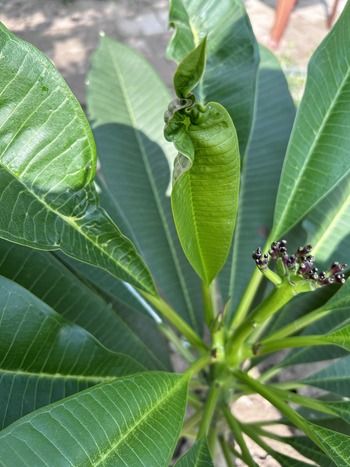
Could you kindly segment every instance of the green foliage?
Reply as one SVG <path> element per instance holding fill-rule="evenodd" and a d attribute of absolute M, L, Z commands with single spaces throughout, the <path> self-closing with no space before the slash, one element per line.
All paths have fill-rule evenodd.
<path fill-rule="evenodd" d="M 92 129 L 78 103 L 52 63 L 37 50 L 0 26 L 0 428 L 0 466 L 94 465 L 163 467 L 214 466 L 219 447 L 228 467 L 238 459 L 250 467 L 257 465 L 247 437 L 283 466 L 348 466 L 350 461 L 350 319 L 350 283 L 347 270 L 349 234 L 350 60 L 350 3 L 310 61 L 306 89 L 296 115 L 284 74 L 272 53 L 257 44 L 242 3 L 238 0 L 171 0 L 169 22 L 174 31 L 166 52 L 178 64 L 173 79 L 175 98 L 142 56 L 112 39 L 104 36 L 92 58 L 86 105 Z M 281 420 L 248 423 L 231 410 L 231 401 L 257 393 L 278 409 Z M 294 436 L 280 436 L 268 426 L 283 422 L 299 432 Z M 303 456 L 302 461 L 283 451 L 289 445 Z M 320 368 L 305 372 L 304 363 L 323 362 Z M 305 240 L 313 245 L 297 248 L 295 255 L 289 253 Z M 324 271 L 315 270 L 314 253 Z M 282 372 L 292 366 L 295 379 Z M 182 375 L 172 372 L 173 365 L 184 370 Z M 274 439 L 283 445 L 269 445 Z M 99 160 L 97 171 L 95 141 Z"/>

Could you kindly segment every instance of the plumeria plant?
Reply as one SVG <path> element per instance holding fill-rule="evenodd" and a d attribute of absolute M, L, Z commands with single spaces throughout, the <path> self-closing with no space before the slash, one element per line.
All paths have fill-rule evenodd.
<path fill-rule="evenodd" d="M 345 262 L 350 261 L 350 4 L 346 5 L 342 15 L 310 60 L 304 94 L 297 113 L 281 68 L 272 53 L 257 44 L 242 3 L 238 0 L 171 0 L 169 22 L 173 32 L 166 54 L 177 63 L 171 92 L 146 61 L 127 47 L 103 35 L 92 60 L 87 89 L 88 120 L 60 74 L 42 53 L 1 26 L 0 31 L 0 419 L 0 466 L 39 466 L 218 466 L 220 454 L 228 465 L 261 466 L 254 444 L 282 466 L 350 466 L 350 286 Z M 248 422 L 237 407 L 240 397 L 257 394 L 275 407 L 280 415 L 273 421 L 258 413 L 255 420 Z M 273 425 L 286 425 L 283 436 Z"/>

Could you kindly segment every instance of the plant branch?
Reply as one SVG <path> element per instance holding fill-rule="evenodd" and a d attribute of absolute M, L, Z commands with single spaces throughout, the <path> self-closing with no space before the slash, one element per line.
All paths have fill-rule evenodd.
<path fill-rule="evenodd" d="M 331 343 L 322 336 L 318 335 L 309 335 L 307 336 L 299 336 L 269 341 L 267 342 L 263 341 L 258 344 L 257 348 L 256 355 L 262 355 L 270 353 L 279 351 L 283 349 L 302 347 L 317 346 L 324 345 L 328 345 Z"/>
<path fill-rule="evenodd" d="M 181 340 L 173 330 L 172 328 L 163 322 L 161 322 L 158 326 L 161 331 L 165 336 L 168 340 L 168 341 L 172 343 L 175 349 L 188 363 L 192 363 L 193 362 L 195 358 L 190 351 L 189 351 Z"/>
<path fill-rule="evenodd" d="M 172 307 L 165 302 L 162 298 L 154 296 L 143 291 L 141 291 L 142 295 L 161 313 L 161 315 L 169 321 L 191 344 L 201 350 L 208 350 L 208 348 L 201 338 L 197 335 L 193 329 L 184 321 Z"/>
<path fill-rule="evenodd" d="M 230 449 L 228 445 L 228 444 L 223 435 L 220 435 L 218 438 L 221 449 L 226 463 L 227 467 L 234 467 L 233 460 L 232 462 Z"/>
<path fill-rule="evenodd" d="M 210 327 L 211 323 L 214 321 L 215 317 L 215 297 L 213 296 L 215 292 L 215 286 L 213 281 L 211 285 L 208 285 L 204 282 L 202 282 L 203 299 L 204 309 L 204 315 L 205 321 L 208 327 Z"/>
<path fill-rule="evenodd" d="M 256 467 L 256 464 L 251 456 L 251 455 L 242 434 L 239 423 L 233 415 L 230 410 L 227 406 L 223 406 L 222 409 L 224 415 L 227 423 L 233 434 L 235 439 L 241 450 L 242 458 L 246 464 L 250 467 Z"/>
<path fill-rule="evenodd" d="M 277 339 L 281 339 L 295 333 L 318 320 L 328 315 L 333 310 L 327 310 L 317 309 L 305 315 L 291 323 L 283 327 L 272 334 L 265 339 L 265 342 L 269 342 L 269 341 Z"/>
<path fill-rule="evenodd" d="M 208 396 L 204 406 L 202 419 L 199 428 L 197 439 L 200 439 L 207 436 L 209 431 L 210 426 L 217 404 L 220 392 L 220 387 L 214 382 L 211 386 L 209 390 Z"/>

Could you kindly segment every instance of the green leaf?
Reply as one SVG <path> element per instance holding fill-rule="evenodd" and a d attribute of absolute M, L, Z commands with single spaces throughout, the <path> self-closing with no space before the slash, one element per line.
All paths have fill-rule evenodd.
<path fill-rule="evenodd" d="M 130 241 L 124 236 L 98 204 L 98 199 L 93 183 L 96 159 L 95 146 L 90 128 L 81 108 L 64 81 L 47 58 L 31 45 L 15 37 L 1 24 L 0 34 L 1 85 L 0 136 L 0 185 L 1 199 L 0 237 L 22 244 L 45 250 L 62 250 L 67 254 L 85 262 L 101 267 L 113 275 L 153 294 L 155 289 L 149 272 Z"/>
<path fill-rule="evenodd" d="M 144 367 L 126 355 L 111 352 L 101 345 L 95 338 L 82 328 L 65 320 L 44 303 L 17 284 L 0 276 L 0 376 L 0 427 L 6 426 L 30 411 L 100 382 L 109 381 L 115 377 L 142 371 Z"/>
<path fill-rule="evenodd" d="M 206 38 L 204 38 L 194 50 L 193 50 L 187 55 L 185 57 L 178 66 L 174 76 L 174 86 L 176 93 L 179 97 L 188 97 L 191 92 L 202 78 L 204 72 L 206 60 Z"/>
<path fill-rule="evenodd" d="M 316 462 L 318 466 L 323 467 L 332 467 L 335 465 L 310 439 L 304 436 L 294 436 L 292 437 L 284 437 L 283 441 L 293 447 L 297 451 L 310 460 Z"/>
<path fill-rule="evenodd" d="M 181 429 L 186 403 L 187 382 L 185 378 L 173 374 L 161 373 L 145 373 L 102 384 L 44 408 L 38 410 L 16 422 L 0 433 L 0 462 L 5 466 L 15 465 L 19 467 L 31 465 L 37 467 L 51 465 L 60 466 L 97 465 L 112 466 L 142 466 L 163 467 L 168 465 Z"/>
<path fill-rule="evenodd" d="M 206 440 L 202 439 L 202 440 L 196 442 L 187 453 L 182 456 L 175 464 L 176 467 L 214 467 L 213 461 L 212 461 L 211 457 Z"/>
<path fill-rule="evenodd" d="M 228 111 L 237 129 L 241 155 L 244 155 L 252 124 L 254 109 L 256 77 L 259 60 L 258 46 L 243 4 L 240 0 L 205 0 L 172 0 L 170 4 L 169 25 L 176 29 L 168 47 L 168 56 L 179 63 L 191 50 L 199 44 L 201 39 L 207 36 L 207 62 L 204 75 L 198 89 L 200 100 L 204 102 L 216 101 L 223 105 Z"/>
<path fill-rule="evenodd" d="M 170 175 L 168 160 L 172 162 L 176 154 L 172 145 L 166 142 L 163 135 L 164 120 L 163 115 L 171 97 L 164 84 L 145 60 L 126 46 L 104 37 L 92 59 L 92 68 L 88 76 L 89 81 L 87 102 L 89 113 L 94 124 L 94 132 L 101 164 L 98 182 L 104 204 L 118 224 L 125 225 L 127 235 L 133 240 L 142 254 L 151 271 L 161 295 L 195 329 L 200 331 L 202 326 L 200 286 L 198 279 L 187 263 L 178 240 L 172 218 L 170 200 L 165 194 L 169 183 Z M 107 287 L 113 292 L 118 285 L 113 281 L 96 272 L 100 279 L 99 287 Z M 140 86 L 140 75 L 144 85 Z"/>
<path fill-rule="evenodd" d="M 313 254 L 316 256 L 318 264 L 325 267 L 329 267 L 330 262 L 335 259 L 340 262 L 345 262 L 349 261 L 350 239 L 349 234 L 350 212 L 350 179 L 339 184 L 319 203 L 308 214 L 304 220 L 303 225 L 308 234 L 307 242 L 313 245 Z"/>
<path fill-rule="evenodd" d="M 338 467 L 348 467 L 349 463 L 350 455 L 350 437 L 344 434 L 333 431 L 328 429 L 308 422 L 309 429 L 311 430 L 317 444 L 321 447 L 326 454 L 334 463 Z M 334 464 L 326 464 L 327 466 Z"/>
<path fill-rule="evenodd" d="M 155 369 L 170 370 L 169 351 L 166 341 L 160 333 L 154 320 L 142 314 L 135 306 L 134 302 L 128 301 L 126 296 L 119 300 L 102 296 L 90 285 L 83 282 L 57 259 L 53 254 L 27 248 L 0 240 L 0 273 L 8 278 L 13 280 L 33 293 L 66 319 L 83 327 L 96 337 L 102 344 L 111 350 L 127 354 L 149 369 Z M 95 271 L 100 272 L 96 267 Z"/>
<path fill-rule="evenodd" d="M 302 383 L 320 388 L 324 390 L 348 397 L 349 396 L 350 380 L 350 356 L 347 356 L 338 360 L 325 368 L 305 378 L 301 381 Z"/>
<path fill-rule="evenodd" d="M 176 227 L 182 247 L 189 261 L 203 281 L 209 284 L 224 265 L 230 249 L 235 224 L 238 205 L 240 170 L 240 160 L 236 130 L 228 113 L 219 103 L 209 103 L 204 109 L 196 108 L 196 104 L 190 110 L 196 113 L 189 117 L 186 111 L 177 111 L 169 121 L 165 129 L 165 135 L 169 141 L 173 141 L 179 153 L 175 162 L 173 187 L 171 196 L 172 208 Z"/>
<path fill-rule="evenodd" d="M 299 221 L 349 173 L 350 167 L 348 152 L 350 140 L 350 31 L 348 27 L 350 19 L 350 4 L 347 4 L 340 18 L 332 30 L 318 48 L 311 59 L 309 66 L 306 87 L 294 126 L 283 169 L 277 198 L 273 231 L 275 236 L 279 237 L 288 231 Z"/>
<path fill-rule="evenodd" d="M 231 313 L 236 308 L 248 281 L 255 267 L 254 261 L 250 259 L 253 250 L 265 244 L 273 218 L 274 203 L 278 186 L 278 181 L 295 113 L 294 105 L 288 87 L 286 79 L 277 60 L 271 52 L 261 46 L 260 51 L 261 60 L 258 77 L 256 111 L 253 129 L 247 152 L 243 164 L 238 216 L 233 245 L 232 261 L 228 261 L 220 277 L 220 283 L 224 297 L 231 297 Z"/>
<path fill-rule="evenodd" d="M 347 401 L 326 402 L 321 401 L 325 407 L 329 409 L 334 413 L 338 415 L 338 417 L 350 424 L 350 401 L 346 400 Z"/>

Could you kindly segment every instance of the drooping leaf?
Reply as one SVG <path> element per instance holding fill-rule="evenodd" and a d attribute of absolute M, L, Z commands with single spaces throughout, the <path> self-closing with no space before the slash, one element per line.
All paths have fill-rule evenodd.
<path fill-rule="evenodd" d="M 132 302 L 102 297 L 96 290 L 83 282 L 57 259 L 51 253 L 30 249 L 0 240 L 0 274 L 16 282 L 33 293 L 66 319 L 79 325 L 88 330 L 92 334 L 105 346 L 111 350 L 129 355 L 148 369 L 170 370 L 169 351 L 165 340 L 159 332 L 154 320 L 140 313 Z M 102 270 L 95 268 L 98 273 Z"/>
<path fill-rule="evenodd" d="M 96 141 L 101 164 L 101 169 L 98 180 L 102 198 L 106 206 L 113 206 L 111 214 L 116 222 L 121 225 L 126 225 L 126 232 L 138 247 L 150 268 L 161 295 L 197 330 L 201 329 L 201 302 L 199 282 L 187 262 L 182 252 L 173 223 L 169 198 L 165 195 L 169 182 L 170 176 L 168 159 L 172 164 L 175 154 L 172 145 L 166 142 L 163 135 L 164 120 L 163 116 L 171 98 L 169 92 L 149 64 L 140 56 L 125 46 L 104 36 L 93 57 L 89 80 L 87 101 L 89 113 L 93 122 Z M 113 292 L 115 282 L 109 281 L 110 288 Z M 105 278 L 100 281 L 105 287 Z M 142 75 L 142 87 L 140 81 Z"/>
<path fill-rule="evenodd" d="M 195 48 L 182 60 L 177 69 L 174 76 L 174 86 L 177 96 L 186 98 L 191 92 L 202 78 L 204 71 L 206 60 L 206 38 L 204 38 L 196 48 Z"/>
<path fill-rule="evenodd" d="M 254 249 L 265 244 L 273 218 L 274 203 L 278 186 L 278 181 L 295 113 L 294 105 L 288 87 L 286 79 L 275 56 L 265 48 L 260 48 L 261 59 L 258 77 L 256 109 L 252 133 L 242 170 L 242 176 L 238 216 L 232 251 L 232 261 L 228 261 L 220 277 L 220 283 L 224 297 L 231 297 L 231 313 L 236 308 L 255 265 L 251 258 L 251 254 Z"/>
<path fill-rule="evenodd" d="M 0 462 L 5 466 L 16 465 L 16 467 L 59 465 L 75 466 L 79 465 L 130 466 L 136 467 L 141 466 L 163 467 L 168 465 L 180 431 L 185 410 L 187 383 L 186 379 L 173 374 L 161 373 L 146 373 L 120 379 L 91 388 L 64 400 L 38 410 L 16 422 L 0 433 Z"/>
<path fill-rule="evenodd" d="M 299 221 L 349 173 L 350 167 L 348 152 L 350 137 L 350 50 L 348 46 L 350 39 L 350 31 L 348 27 L 350 19 L 350 4 L 347 4 L 339 20 L 331 31 L 315 52 L 309 64 L 306 88 L 293 129 L 281 177 L 277 198 L 273 231 L 276 237 L 280 237 L 289 230 Z"/>
<path fill-rule="evenodd" d="M 207 35 L 207 64 L 203 78 L 198 88 L 200 99 L 205 102 L 215 101 L 223 105 L 228 111 L 237 129 L 241 155 L 244 155 L 253 119 L 256 77 L 259 60 L 258 46 L 242 2 L 238 0 L 205 0 L 172 0 L 170 5 L 169 25 L 176 29 L 168 47 L 168 56 L 178 62 L 182 60 Z"/>
<path fill-rule="evenodd" d="M 208 447 L 206 440 L 202 439 L 202 440 L 196 442 L 187 453 L 186 453 L 176 462 L 175 467 L 214 467 Z"/>
<path fill-rule="evenodd" d="M 112 352 L 103 347 L 95 338 L 82 328 L 67 321 L 41 301 L 17 284 L 0 276 L 0 419 L 0 427 L 5 426 L 29 412 L 100 382 L 109 381 L 115 377 L 131 374 L 144 370 L 144 367 L 128 356 Z"/>
<path fill-rule="evenodd" d="M 349 424 L 350 424 L 350 401 L 346 400 L 347 401 L 323 402 L 323 405 L 331 410 L 335 413 L 341 418 Z"/>
<path fill-rule="evenodd" d="M 45 250 L 61 250 L 71 256 L 104 269 L 113 275 L 151 293 L 155 291 L 151 276 L 132 243 L 125 237 L 98 204 L 98 199 L 93 183 L 96 159 L 95 146 L 91 131 L 82 110 L 66 84 L 48 59 L 36 49 L 12 34 L 2 24 L 0 28 L 1 94 L 0 127 L 0 206 L 1 210 L 0 227 L 0 237 L 22 244 Z"/>
<path fill-rule="evenodd" d="M 175 162 L 173 187 L 171 197 L 173 214 L 178 235 L 183 249 L 190 263 L 205 283 L 210 284 L 224 264 L 230 249 L 237 214 L 240 173 L 240 161 L 237 136 L 234 125 L 228 113 L 220 104 L 212 102 L 203 108 L 197 108 L 195 103 L 191 109 L 175 111 L 165 127 L 166 138 L 173 142 L 179 153 Z M 187 111 L 194 112 L 191 116 Z"/>
<path fill-rule="evenodd" d="M 346 397 L 350 397 L 350 356 L 347 356 L 336 361 L 325 368 L 305 378 L 301 381 L 302 383 L 320 388 Z"/>

